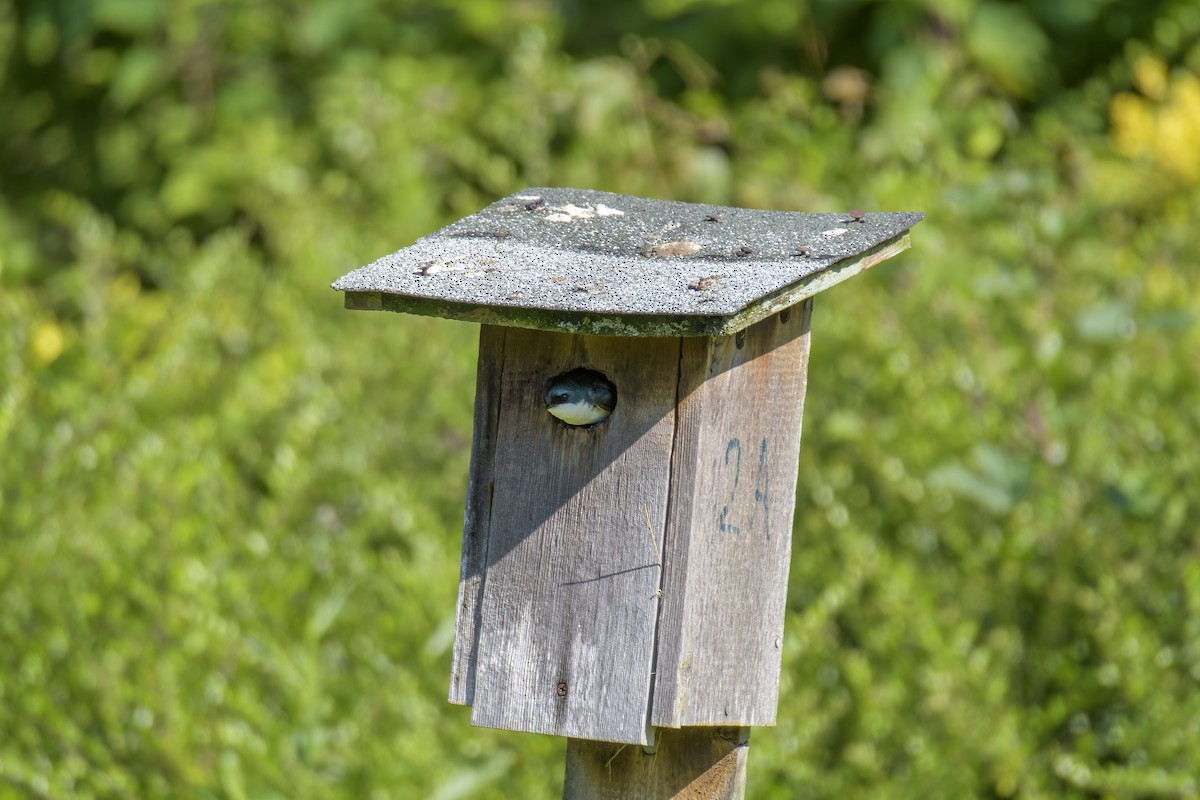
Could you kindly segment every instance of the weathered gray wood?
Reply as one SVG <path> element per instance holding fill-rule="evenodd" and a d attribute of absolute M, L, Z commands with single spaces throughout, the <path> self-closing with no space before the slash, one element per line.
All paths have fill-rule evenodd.
<path fill-rule="evenodd" d="M 473 721 L 478 725 L 622 742 L 645 742 L 645 715 L 657 726 L 774 724 L 776 712 L 791 531 L 811 313 L 811 300 L 734 336 L 711 339 L 622 339 L 487 328 L 481 336 L 480 382 L 493 386 L 477 395 L 476 433 L 450 698 L 475 705 Z M 601 370 L 618 384 L 618 413 L 597 429 L 572 429 L 546 415 L 541 396 L 548 378 L 581 364 Z M 663 605 L 655 626 L 660 553 L 664 559 Z"/>
<path fill-rule="evenodd" d="M 618 742 L 645 743 L 660 576 L 659 555 L 666 516 L 680 346 L 678 339 L 592 337 L 511 329 L 505 333 L 502 371 L 495 401 L 499 406 L 487 551 L 476 654 L 472 721 L 476 725 Z M 609 420 L 592 428 L 571 428 L 547 415 L 542 398 L 548 379 L 580 365 L 602 372 L 617 386 L 618 402 Z"/>
<path fill-rule="evenodd" d="M 568 741 L 563 800 L 740 800 L 744 797 L 749 728 L 685 728 L 678 730 L 658 730 L 657 749 L 651 752 L 639 746 L 594 742 L 573 739 Z"/>
<path fill-rule="evenodd" d="M 812 300 L 758 324 L 737 335 L 712 339 L 684 339 L 669 517 L 666 535 L 663 592 L 651 722 L 655 726 L 730 725 L 773 725 L 776 716 L 789 559 L 809 343 Z"/>
<path fill-rule="evenodd" d="M 348 309 L 399 311 L 515 327 L 623 336 L 724 335 L 737 331 L 899 253 L 910 245 L 907 231 L 924 217 L 921 213 L 875 212 L 859 215 L 756 210 L 658 200 L 562 187 L 528 189 L 499 201 L 339 279 L 333 287 L 344 292 Z"/>
<path fill-rule="evenodd" d="M 451 703 L 471 705 L 474 695 L 474 668 L 477 658 L 482 591 L 486 570 L 488 521 L 490 516 L 498 413 L 499 376 L 503 362 L 505 328 L 485 325 L 480 330 L 471 457 L 464 518 L 463 545 L 449 699 Z"/>

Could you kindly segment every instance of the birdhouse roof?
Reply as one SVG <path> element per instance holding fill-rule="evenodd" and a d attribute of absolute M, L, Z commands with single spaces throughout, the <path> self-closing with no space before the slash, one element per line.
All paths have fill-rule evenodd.
<path fill-rule="evenodd" d="M 397 311 L 515 327 L 622 336 L 723 335 L 738 331 L 907 249 L 909 229 L 923 218 L 924 213 L 805 213 L 757 210 L 649 199 L 598 191 L 563 188 L 531 188 L 503 199 L 337 280 L 332 288 L 344 292 L 347 309 Z"/>

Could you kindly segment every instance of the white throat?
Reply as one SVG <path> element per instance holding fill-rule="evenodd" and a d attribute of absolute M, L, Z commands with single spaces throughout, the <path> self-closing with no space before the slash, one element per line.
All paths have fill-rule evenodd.
<path fill-rule="evenodd" d="M 584 401 L 557 404 L 548 408 L 549 413 L 570 425 L 589 425 L 597 423 L 607 417 L 609 412 L 597 405 Z"/>

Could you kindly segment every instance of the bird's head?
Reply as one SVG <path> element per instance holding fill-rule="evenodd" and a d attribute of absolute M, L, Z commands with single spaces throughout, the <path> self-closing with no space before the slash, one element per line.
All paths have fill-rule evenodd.
<path fill-rule="evenodd" d="M 616 406 L 617 398 L 616 387 L 602 374 L 593 370 L 578 368 L 553 378 L 548 384 L 544 396 L 547 412 L 571 426 L 590 426 L 606 420 Z"/>

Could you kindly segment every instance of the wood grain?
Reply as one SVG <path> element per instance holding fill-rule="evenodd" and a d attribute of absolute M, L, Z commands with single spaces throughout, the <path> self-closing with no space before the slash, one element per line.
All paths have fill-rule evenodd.
<path fill-rule="evenodd" d="M 506 328 L 482 325 L 480 331 L 471 455 L 464 520 L 462 555 L 449 698 L 450 703 L 469 705 L 473 704 L 475 668 L 478 650 L 482 592 L 486 569 L 488 533 L 493 483 L 493 473 L 499 405 L 498 400 Z"/>
<path fill-rule="evenodd" d="M 585 741 L 574 739 L 568 741 L 563 798 L 568 800 L 740 800 L 744 797 L 749 730 L 745 728 L 687 728 L 679 730 L 660 730 L 656 748 L 650 753 L 643 747 Z"/>
<path fill-rule="evenodd" d="M 785 313 L 766 319 L 735 336 L 683 340 L 675 446 L 651 723 L 657 726 L 729 725 L 750 726 L 775 724 L 783 629 L 812 303 L 811 299 Z"/>
<path fill-rule="evenodd" d="M 658 555 L 666 520 L 680 348 L 680 339 L 598 337 L 511 329 L 505 331 L 497 404 L 497 426 L 491 475 L 494 483 L 487 534 L 486 563 L 478 617 L 478 644 L 465 669 L 474 661 L 474 683 L 472 720 L 475 725 L 628 743 L 645 743 L 661 569 Z M 599 370 L 617 386 L 618 404 L 608 420 L 592 428 L 569 427 L 545 413 L 543 395 L 548 380 L 576 366 Z"/>
<path fill-rule="evenodd" d="M 648 742 L 647 727 L 771 725 L 776 715 L 787 579 L 811 317 L 811 300 L 732 336 L 706 339 L 602 337 L 485 327 L 481 333 L 479 383 L 450 699 L 472 705 L 475 725 L 624 743 Z M 593 428 L 571 428 L 545 413 L 542 395 L 550 378 L 581 365 L 604 373 L 618 386 L 618 408 L 609 420 Z"/>

